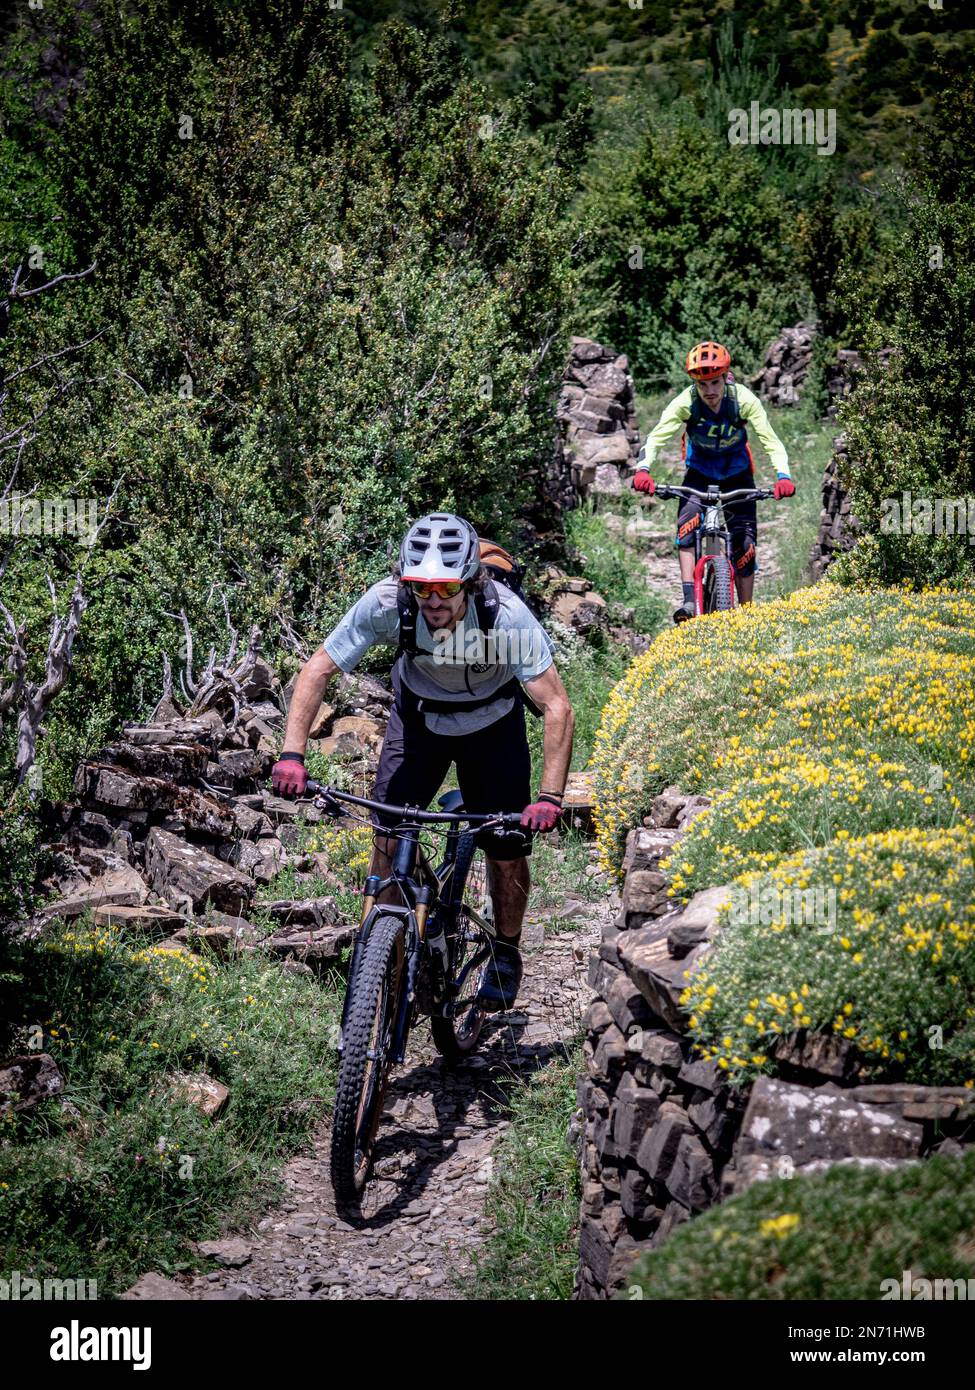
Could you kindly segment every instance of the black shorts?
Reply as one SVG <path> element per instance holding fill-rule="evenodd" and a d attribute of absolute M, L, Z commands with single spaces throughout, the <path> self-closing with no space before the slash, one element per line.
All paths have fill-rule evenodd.
<path fill-rule="evenodd" d="M 395 705 L 391 712 L 380 756 L 373 799 L 397 805 L 413 805 L 426 809 L 441 786 L 452 763 L 456 762 L 458 783 L 466 810 L 472 813 L 521 812 L 531 801 L 531 760 L 527 739 L 523 704 L 518 699 L 510 713 L 471 734 L 443 736 L 428 731 L 422 716 L 403 716 Z M 490 859 L 508 860 L 531 855 L 531 836 L 499 840 L 491 831 L 476 832 L 476 841 Z M 376 822 L 384 823 L 377 813 Z"/>

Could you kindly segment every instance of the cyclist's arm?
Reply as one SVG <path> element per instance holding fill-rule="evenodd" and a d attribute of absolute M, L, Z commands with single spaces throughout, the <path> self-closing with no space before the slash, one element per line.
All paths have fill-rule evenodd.
<path fill-rule="evenodd" d="M 738 391 L 740 412 L 747 425 L 752 428 L 768 454 L 771 462 L 780 477 L 791 478 L 787 452 L 784 445 L 772 428 L 760 399 L 746 387 L 739 386 Z"/>
<path fill-rule="evenodd" d="M 662 414 L 658 423 L 646 438 L 637 460 L 637 469 L 651 469 L 659 451 L 671 438 L 690 416 L 692 385 L 668 403 Z"/>
<path fill-rule="evenodd" d="M 543 766 L 539 790 L 558 792 L 564 791 L 571 759 L 574 727 L 574 713 L 563 683 L 555 667 L 552 663 L 539 675 L 524 682 L 524 688 L 535 704 L 542 709 L 544 716 L 543 747 Z"/>
<path fill-rule="evenodd" d="M 338 672 L 351 673 L 371 646 L 395 640 L 398 630 L 398 616 L 396 608 L 396 580 L 378 581 L 366 591 L 325 638 L 322 646 L 303 667 L 296 683 L 289 711 L 283 751 L 304 753 L 310 729 L 319 709 L 328 681 Z"/>
<path fill-rule="evenodd" d="M 329 680 L 341 669 L 324 648 L 320 648 L 305 664 L 298 676 L 291 699 L 282 751 L 304 754 L 310 729 L 321 705 Z"/>

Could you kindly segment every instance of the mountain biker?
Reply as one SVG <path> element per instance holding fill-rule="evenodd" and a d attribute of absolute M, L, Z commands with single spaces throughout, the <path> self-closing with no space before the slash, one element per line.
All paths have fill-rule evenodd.
<path fill-rule="evenodd" d="M 776 468 L 775 500 L 795 494 L 785 447 L 772 428 L 760 400 L 752 391 L 733 380 L 728 349 L 710 340 L 691 348 L 684 365 L 693 382 L 669 403 L 642 447 L 633 481 L 634 489 L 653 495 L 656 486 L 649 470 L 661 448 L 683 424 L 685 431 L 682 454 L 687 467 L 682 485 L 702 491 L 717 482 L 721 492 L 755 487 L 754 464 L 745 424 L 752 426 Z M 739 500 L 725 505 L 739 603 L 752 601 L 756 555 L 757 517 L 755 500 Z M 694 617 L 694 531 L 701 523 L 703 504 L 697 499 L 684 499 L 678 515 L 676 541 L 678 547 L 683 599 L 673 616 L 676 623 Z"/>
<path fill-rule="evenodd" d="M 522 811 L 521 825 L 529 830 L 550 831 L 559 817 L 572 750 L 574 714 L 552 656 L 554 643 L 522 600 L 503 583 L 491 586 L 499 602 L 490 631 L 477 626 L 478 595 L 489 593 L 477 532 L 465 519 L 447 512 L 423 516 L 406 531 L 392 575 L 376 583 L 351 607 L 300 671 L 292 696 L 281 757 L 272 770 L 273 789 L 283 796 L 302 796 L 308 781 L 302 754 L 329 680 L 338 671 L 351 672 L 372 645 L 400 644 L 391 672 L 395 699 L 380 756 L 372 800 L 427 808 L 454 760 L 465 810 L 471 813 Z M 498 939 L 476 1001 L 488 1010 L 513 1006 L 523 972 L 519 942 L 530 886 L 531 837 L 499 838 L 490 831 L 478 831 L 475 838 L 484 851 Z M 531 800 L 531 767 L 521 687 L 544 714 L 544 754 L 539 796 Z M 370 872 L 389 877 L 394 842 L 378 835 Z M 409 598 L 412 654 L 402 632 L 404 595 Z"/>

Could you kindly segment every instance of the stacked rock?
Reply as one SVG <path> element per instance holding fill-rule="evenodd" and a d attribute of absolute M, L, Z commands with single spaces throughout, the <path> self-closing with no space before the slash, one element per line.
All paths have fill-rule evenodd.
<path fill-rule="evenodd" d="M 812 361 L 813 345 L 819 326 L 814 320 L 783 329 L 780 335 L 768 346 L 762 368 L 749 380 L 750 387 L 775 407 L 797 405 Z"/>
<path fill-rule="evenodd" d="M 810 553 L 810 570 L 813 581 L 821 579 L 830 565 L 838 556 L 852 548 L 862 527 L 852 511 L 850 497 L 841 480 L 847 452 L 847 439 L 844 433 L 834 439 L 834 451 L 825 468 L 822 486 L 822 508 L 817 536 Z"/>
<path fill-rule="evenodd" d="M 639 434 L 636 421 L 633 383 L 628 367 L 628 358 L 587 338 L 572 337 L 556 415 L 564 430 L 557 447 L 556 472 L 564 479 L 564 509 L 575 506 L 579 497 L 594 495 L 618 495 L 639 451 Z"/>

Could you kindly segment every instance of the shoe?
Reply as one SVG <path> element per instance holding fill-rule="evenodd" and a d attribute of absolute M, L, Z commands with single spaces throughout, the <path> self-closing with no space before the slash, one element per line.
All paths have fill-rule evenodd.
<path fill-rule="evenodd" d="M 687 621 L 695 617 L 694 605 L 689 601 L 685 601 L 673 612 L 673 620 L 676 625 Z"/>
<path fill-rule="evenodd" d="M 522 979 L 523 969 L 521 953 L 518 947 L 495 939 L 492 957 L 484 972 L 479 990 L 474 1002 L 477 1007 L 492 1011 L 512 1009 Z"/>

